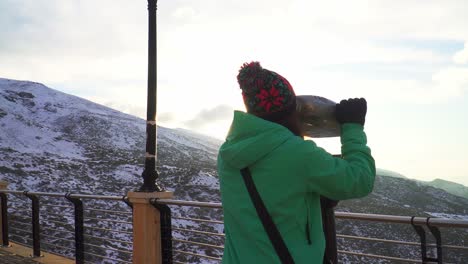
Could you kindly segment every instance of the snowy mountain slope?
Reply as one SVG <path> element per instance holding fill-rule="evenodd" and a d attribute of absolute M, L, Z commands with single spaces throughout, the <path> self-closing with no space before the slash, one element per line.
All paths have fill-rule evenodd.
<path fill-rule="evenodd" d="M 0 79 L 0 179 L 10 183 L 10 189 L 50 192 L 88 193 L 110 195 L 123 195 L 128 191 L 138 189 L 142 182 L 141 177 L 145 144 L 145 121 L 77 97 L 56 91 L 38 83 Z M 220 202 L 219 187 L 216 171 L 216 155 L 221 142 L 184 130 L 176 130 L 158 127 L 158 168 L 162 185 L 175 192 L 176 199 Z M 407 179 L 381 176 L 377 178 L 374 192 L 367 198 L 340 202 L 338 210 L 357 212 L 404 215 L 433 216 L 441 215 L 457 217 L 468 216 L 468 200 L 448 194 L 442 190 L 427 186 Z M 404 239 L 418 241 L 412 229 L 396 225 L 381 225 L 363 222 L 338 221 L 338 232 L 344 234 L 370 236 L 392 239 Z M 400 247 L 395 248 L 388 245 L 348 240 L 342 247 L 363 252 L 405 256 L 417 258 L 418 248 Z M 198 218 L 223 219 L 221 210 L 173 208 L 173 216 L 189 216 Z M 176 226 L 222 233 L 222 225 L 211 225 L 183 220 L 174 220 Z M 468 244 L 468 232 L 443 230 L 444 243 Z M 221 244 L 223 239 L 174 232 L 175 237 L 213 244 Z M 177 245 L 180 249 L 193 250 L 213 256 L 219 256 L 223 252 L 185 245 Z M 468 259 L 468 255 L 458 252 L 448 255 L 450 261 L 458 263 L 463 259 Z M 350 263 L 368 263 L 373 260 L 348 257 L 341 260 Z M 109 205 L 124 211 L 129 209 L 120 203 Z M 194 257 L 179 260 L 194 263 L 201 261 Z M 71 223 L 73 218 L 68 215 L 60 220 Z M 111 224 L 99 223 L 102 228 L 112 228 Z M 371 263 L 390 263 L 383 261 Z M 49 211 L 58 214 L 62 212 Z"/>

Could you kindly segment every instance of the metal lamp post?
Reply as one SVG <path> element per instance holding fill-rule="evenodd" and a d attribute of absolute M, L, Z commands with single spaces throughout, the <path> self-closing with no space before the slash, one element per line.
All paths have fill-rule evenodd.
<path fill-rule="evenodd" d="M 149 20 L 148 33 L 148 78 L 147 87 L 148 91 L 147 98 L 147 121 L 146 130 L 147 138 L 146 143 L 145 164 L 145 168 L 142 175 L 144 181 L 139 190 L 141 192 L 160 192 L 164 189 L 155 182 L 158 177 L 158 174 L 156 170 L 156 162 L 157 156 L 156 154 L 157 136 L 156 115 L 157 101 L 157 37 L 156 39 L 157 31 L 156 15 L 157 7 L 157 0 L 148 0 L 148 16 Z"/>

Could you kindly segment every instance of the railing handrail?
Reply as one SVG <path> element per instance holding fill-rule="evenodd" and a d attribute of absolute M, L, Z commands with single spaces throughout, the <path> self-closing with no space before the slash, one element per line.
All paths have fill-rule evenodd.
<path fill-rule="evenodd" d="M 100 195 L 81 194 L 61 193 L 57 193 L 39 192 L 27 191 L 7 190 L 0 190 L 0 193 L 17 194 L 21 195 L 26 193 L 32 195 L 40 196 L 57 197 L 65 197 L 85 199 L 107 200 L 117 200 L 119 201 L 126 198 L 126 195 L 122 196 Z"/>
<path fill-rule="evenodd" d="M 337 211 L 334 216 L 338 219 L 345 219 L 360 220 L 381 222 L 388 223 L 415 224 L 413 225 L 427 225 L 441 227 L 468 228 L 468 220 L 460 220 L 444 218 L 428 217 L 423 217 L 403 216 L 393 215 L 371 214 L 357 213 L 341 212 Z M 201 207 L 218 208 L 222 209 L 222 203 L 202 202 L 190 201 L 167 199 L 160 199 L 156 201 L 161 204 L 172 205 L 195 207 Z"/>
<path fill-rule="evenodd" d="M 166 199 L 159 199 L 158 198 L 157 203 L 169 205 L 189 206 L 192 207 L 200 207 L 217 208 L 222 209 L 222 205 L 221 203 L 207 202 L 187 201 L 182 200 Z"/>
<path fill-rule="evenodd" d="M 468 220 L 461 220 L 444 218 L 430 217 L 401 216 L 395 215 L 371 214 L 358 213 L 341 212 L 335 212 L 335 217 L 339 219 L 362 220 L 389 223 L 411 224 L 420 225 L 427 225 L 441 227 L 464 228 L 468 228 Z M 21 194 L 27 193 L 32 195 L 43 196 L 57 196 L 64 197 L 68 195 L 72 198 L 94 199 L 109 200 L 122 200 L 127 196 L 113 196 L 99 195 L 79 194 L 57 193 L 37 192 L 6 190 L 0 190 L 0 193 Z M 169 205 L 173 205 L 195 207 L 217 208 L 222 209 L 222 203 L 189 201 L 170 199 L 158 199 L 157 203 Z"/>
<path fill-rule="evenodd" d="M 339 212 L 335 212 L 335 217 L 338 219 L 363 220 L 367 221 L 371 221 L 389 223 L 411 224 L 418 225 L 425 225 L 439 227 L 466 228 L 468 228 L 468 220 L 460 220 L 444 218 L 428 217 L 401 216 L 393 215 L 369 214 L 359 213 Z"/>
<path fill-rule="evenodd" d="M 403 241 L 399 240 L 395 240 L 376 238 L 372 237 L 354 236 L 349 235 L 337 234 L 337 238 L 341 238 L 352 239 L 368 241 L 379 242 L 404 245 L 416 246 L 420 246 L 422 244 L 419 242 Z M 442 245 L 441 244 L 442 248 L 451 249 L 457 249 L 468 250 L 468 247 L 453 245 Z M 437 247 L 437 244 L 431 243 L 425 244 L 429 247 Z"/>

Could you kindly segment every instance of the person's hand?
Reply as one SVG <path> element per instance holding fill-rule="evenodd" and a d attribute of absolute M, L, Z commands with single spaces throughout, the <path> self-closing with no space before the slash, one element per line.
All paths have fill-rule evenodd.
<path fill-rule="evenodd" d="M 355 98 L 353 99 L 343 100 L 336 105 L 335 116 L 336 114 L 336 119 L 340 124 L 349 123 L 358 123 L 364 126 L 367 109 L 367 101 L 363 98 Z"/>

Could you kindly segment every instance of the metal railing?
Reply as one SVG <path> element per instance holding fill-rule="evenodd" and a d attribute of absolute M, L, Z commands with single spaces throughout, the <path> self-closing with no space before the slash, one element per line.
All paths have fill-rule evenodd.
<path fill-rule="evenodd" d="M 443 249 L 454 249 L 463 250 L 468 253 L 468 246 L 446 245 L 442 245 L 442 235 L 439 228 L 457 228 L 468 229 L 468 221 L 430 217 L 401 216 L 389 215 L 367 214 L 343 212 L 336 212 L 336 218 L 342 220 L 376 222 L 380 224 L 400 224 L 410 226 L 414 233 L 419 238 L 418 242 L 399 240 L 395 240 L 384 238 L 366 237 L 338 234 L 336 238 L 345 239 L 351 239 L 365 241 L 372 243 L 383 243 L 395 245 L 413 246 L 420 247 L 420 259 L 413 259 L 390 256 L 386 256 L 366 253 L 341 250 L 337 252 L 346 255 L 352 255 L 361 257 L 385 259 L 393 262 L 422 263 L 450 263 L 444 260 Z M 436 243 L 427 243 L 431 235 Z M 429 252 L 434 248 L 436 250 L 432 252 L 433 257 L 429 256 Z"/>
<path fill-rule="evenodd" d="M 224 239 L 225 235 L 222 231 L 225 223 L 220 219 L 213 219 L 213 217 L 207 217 L 209 214 L 207 210 L 219 210 L 219 212 L 210 215 L 222 215 L 222 207 L 220 203 L 201 202 L 161 199 L 152 201 L 155 203 L 168 206 L 173 206 L 197 208 L 199 212 L 188 212 L 185 210 L 177 210 L 178 215 L 172 215 L 173 223 L 172 230 L 173 234 L 171 239 L 173 244 L 174 261 L 172 262 L 177 264 L 203 261 L 203 263 L 218 263 L 221 261 L 224 248 Z M 182 215 L 182 213 L 189 214 L 191 215 Z"/>
<path fill-rule="evenodd" d="M 33 249 L 33 257 L 41 256 L 42 251 L 51 253 L 69 258 L 75 259 L 76 263 L 94 263 L 108 261 L 115 263 L 132 263 L 132 218 L 131 205 L 125 196 L 112 196 L 79 194 L 34 192 L 7 190 L 0 190 L 3 246 L 8 246 L 10 241 Z M 31 205 L 27 206 L 28 201 Z"/>
<path fill-rule="evenodd" d="M 366 214 L 342 212 L 336 212 L 335 216 L 337 220 L 369 221 L 381 224 L 402 224 L 411 226 L 415 233 L 419 237 L 420 241 L 405 241 L 392 239 L 340 234 L 335 235 L 339 240 L 337 254 L 342 257 L 347 256 L 345 255 L 366 258 L 368 263 L 370 259 L 388 260 L 392 263 L 396 262 L 411 263 L 448 263 L 443 261 L 442 249 L 450 249 L 463 250 L 468 252 L 468 247 L 461 245 L 443 245 L 439 228 L 464 228 L 468 229 L 468 221 L 427 217 L 397 216 L 391 215 Z M 206 237 L 212 240 L 219 240 L 224 238 L 224 233 L 210 231 L 205 228 L 184 228 L 176 225 L 172 227 L 173 232 L 176 237 L 178 233 L 191 234 L 199 237 L 190 240 L 186 239 L 174 238 L 172 240 L 176 246 L 187 245 L 211 249 L 210 253 L 202 254 L 198 251 L 196 252 L 185 249 L 177 249 L 173 250 L 177 260 L 173 263 L 184 263 L 189 262 L 195 258 L 199 260 L 220 262 L 223 248 L 222 243 L 206 243 L 198 241 Z M 356 251 L 344 250 L 345 242 L 352 239 L 376 243 L 386 243 L 396 245 L 411 246 L 420 247 L 419 258 L 410 258 L 398 256 L 391 256 L 379 254 L 373 254 Z M 222 205 L 219 203 L 186 201 L 165 199 L 161 199 L 154 202 L 166 205 L 184 207 L 218 209 L 222 209 Z M 186 225 L 192 225 L 190 223 L 199 223 L 219 225 L 224 223 L 220 220 L 204 219 L 199 215 L 195 216 L 175 216 L 171 217 L 176 221 L 187 221 Z M 423 227 L 426 227 L 435 238 L 436 243 L 427 243 L 427 237 Z M 428 257 L 428 248 L 436 248 L 435 257 Z M 180 256 L 185 256 L 185 258 L 180 258 Z M 418 253 L 417 247 L 415 250 Z M 198 226 L 194 224 L 191 226 Z"/>
<path fill-rule="evenodd" d="M 39 256 L 43 251 L 74 258 L 77 263 L 91 263 L 109 261 L 115 263 L 131 263 L 132 232 L 132 215 L 129 204 L 125 196 L 110 196 L 75 194 L 31 192 L 0 190 L 3 244 L 8 245 L 10 237 L 12 241 L 33 248 L 33 256 Z M 338 244 L 337 254 L 341 257 L 352 256 L 360 258 L 386 260 L 392 263 L 400 262 L 411 263 L 445 263 L 442 257 L 445 250 L 461 250 L 468 253 L 468 247 L 464 245 L 442 244 L 442 236 L 439 228 L 468 228 L 468 221 L 437 218 L 335 212 L 337 221 L 374 222 L 380 225 L 397 224 L 409 226 L 415 235 L 415 240 L 390 239 L 388 234 L 383 237 L 367 237 L 351 234 L 337 234 Z M 205 263 L 217 263 L 221 261 L 224 248 L 224 223 L 222 219 L 222 205 L 218 203 L 159 199 L 150 202 L 161 211 L 162 245 L 164 263 L 188 263 L 202 260 Z M 390 255 L 366 251 L 345 249 L 349 240 L 372 243 L 385 243 L 390 245 L 409 246 L 415 247 L 416 255 L 409 257 Z M 109 205 L 110 201 L 117 203 L 128 210 L 116 210 Z M 435 243 L 428 243 L 430 235 L 434 236 Z M 179 207 L 178 210 L 171 211 L 170 207 Z M 9 197 L 14 205 L 9 208 Z M 430 252 L 435 257 L 428 257 Z"/>

